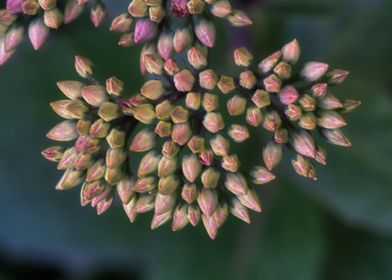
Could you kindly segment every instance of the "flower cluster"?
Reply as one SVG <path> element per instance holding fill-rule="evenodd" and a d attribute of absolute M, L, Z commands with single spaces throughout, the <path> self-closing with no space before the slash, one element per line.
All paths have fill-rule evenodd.
<path fill-rule="evenodd" d="M 24 37 L 26 26 L 28 26 L 28 36 L 33 47 L 36 50 L 40 49 L 47 39 L 50 29 L 57 29 L 63 24 L 68 24 L 77 18 L 83 11 L 84 7 L 89 0 L 69 0 L 65 1 L 49 0 L 6 0 L 6 9 L 0 9 L 0 65 L 4 64 L 12 55 L 17 46 L 20 44 Z M 96 1 L 95 5 L 91 8 L 91 20 L 97 28 L 104 20 L 106 13 L 104 6 L 100 1 Z"/>
<path fill-rule="evenodd" d="M 58 169 L 66 171 L 55 188 L 65 190 L 81 185 L 81 205 L 92 204 L 100 215 L 109 208 L 117 194 L 131 223 L 138 214 L 153 211 L 152 230 L 170 221 L 172 230 L 177 231 L 189 224 L 195 226 L 202 223 L 213 240 L 230 213 L 249 224 L 249 209 L 260 213 L 261 205 L 256 192 L 256 186 L 265 184 L 275 179 L 271 171 L 281 160 L 284 148 L 294 151 L 292 166 L 299 175 L 316 180 L 315 162 L 326 164 L 326 151 L 312 138 L 317 130 L 330 143 L 342 146 L 351 146 L 350 142 L 340 129 L 347 124 L 341 115 L 355 109 L 361 103 L 353 100 L 340 100 L 331 94 L 332 87 L 339 84 L 349 75 L 345 70 L 330 70 L 326 63 L 310 62 L 301 67 L 296 65 L 300 55 L 300 44 L 294 40 L 256 65 L 252 54 L 244 47 L 236 49 L 233 56 L 235 64 L 242 68 L 237 78 L 217 73 L 209 65 L 208 53 L 215 43 L 215 28 L 210 16 L 225 18 L 232 26 L 242 27 L 252 23 L 246 14 L 233 8 L 227 0 L 132 0 L 127 11 L 115 18 L 110 27 L 111 31 L 122 33 L 118 45 L 129 46 L 135 43 L 144 43 L 140 56 L 140 70 L 147 80 L 136 94 L 127 96 L 123 93 L 124 83 L 115 77 L 109 78 L 103 87 L 93 76 L 92 62 L 78 55 L 75 60 L 76 72 L 87 81 L 62 81 L 57 86 L 70 99 L 53 102 L 51 106 L 56 113 L 66 119 L 48 133 L 48 138 L 58 141 L 76 141 L 72 147 L 53 146 L 42 152 L 43 156 L 58 163 Z M 242 170 L 240 157 L 233 152 L 232 143 L 244 143 L 250 136 L 249 127 L 264 127 L 271 135 L 271 139 L 264 147 L 262 156 L 264 163 L 250 171 Z M 237 120 L 242 116 L 245 120 L 238 125 Z"/>

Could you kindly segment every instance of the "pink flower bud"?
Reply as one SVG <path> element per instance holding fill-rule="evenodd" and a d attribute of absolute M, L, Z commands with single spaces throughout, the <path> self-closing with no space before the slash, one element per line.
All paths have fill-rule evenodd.
<path fill-rule="evenodd" d="M 139 19 L 136 23 L 134 34 L 134 39 L 135 43 L 140 43 L 145 42 L 153 38 L 156 34 L 158 30 L 157 25 L 153 22 L 148 19 Z"/>
<path fill-rule="evenodd" d="M 206 20 L 203 19 L 196 25 L 195 30 L 196 35 L 198 39 L 199 39 L 201 43 L 210 48 L 214 46 L 215 40 L 215 29 L 214 25 L 210 22 Z"/>
<path fill-rule="evenodd" d="M 14 13 L 18 13 L 22 11 L 22 5 L 25 0 L 7 0 L 6 4 L 6 8 L 9 12 Z"/>
<path fill-rule="evenodd" d="M 31 22 L 29 26 L 29 38 L 31 42 L 34 49 L 36 50 L 40 49 L 45 42 L 48 36 L 49 30 L 49 28 L 45 25 L 41 19 L 37 19 L 37 20 Z"/>

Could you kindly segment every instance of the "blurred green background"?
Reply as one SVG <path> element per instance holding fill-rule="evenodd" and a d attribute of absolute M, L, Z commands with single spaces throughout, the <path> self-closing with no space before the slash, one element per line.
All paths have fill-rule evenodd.
<path fill-rule="evenodd" d="M 232 48 L 244 43 L 261 58 L 296 37 L 301 41 L 303 52 L 301 61 L 316 60 L 329 62 L 331 66 L 347 69 L 352 73 L 342 86 L 333 89 L 333 94 L 340 97 L 362 100 L 363 104 L 359 110 L 347 116 L 349 126 L 344 130 L 353 142 L 353 147 L 348 150 L 326 144 L 329 155 L 329 165 L 317 168 L 319 180 L 314 182 L 299 178 L 291 169 L 287 160 L 274 172 L 279 175 L 276 181 L 258 190 L 265 209 L 261 215 L 252 215 L 252 225 L 246 225 L 233 218 L 229 219 L 220 231 L 217 240 L 211 241 L 200 225 L 196 230 L 188 226 L 179 233 L 172 233 L 168 225 L 153 232 L 149 230 L 149 216 L 140 217 L 132 226 L 128 221 L 121 206 L 117 205 L 100 218 L 96 216 L 94 209 L 79 207 L 79 194 L 77 189 L 61 193 L 55 191 L 54 186 L 60 175 L 53 165 L 40 157 L 40 151 L 51 144 L 45 137 L 46 132 L 60 120 L 50 109 L 48 102 L 62 98 L 55 85 L 55 81 L 78 78 L 73 69 L 73 58 L 75 54 L 85 55 L 94 61 L 99 77 L 103 78 L 116 75 L 126 82 L 132 94 L 142 83 L 138 66 L 138 55 L 140 48 L 122 49 L 116 45 L 117 35 L 106 32 L 108 24 L 96 31 L 89 22 L 87 15 L 58 32 L 53 32 L 42 51 L 34 52 L 26 40 L 11 60 L 0 69 L 1 118 L 0 123 L 0 279 L 144 279 L 215 279 L 312 280 L 316 279 L 357 280 L 392 280 L 392 73 L 392 31 L 392 0 L 268 0 L 245 6 L 254 21 L 254 26 L 238 32 L 219 22 L 219 42 L 211 57 L 221 70 L 231 68 L 233 64 L 227 62 Z M 241 151 L 243 157 L 251 153 L 261 161 L 262 137 L 261 133 Z M 110 17 L 127 8 L 127 0 L 106 1 Z"/>

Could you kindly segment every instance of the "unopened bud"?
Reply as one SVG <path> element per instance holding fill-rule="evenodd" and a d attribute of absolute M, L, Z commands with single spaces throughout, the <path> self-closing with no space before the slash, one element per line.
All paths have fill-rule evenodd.
<path fill-rule="evenodd" d="M 205 166 L 211 166 L 214 160 L 214 155 L 212 151 L 210 150 L 204 150 L 204 151 L 200 153 L 199 159 L 200 163 L 204 165 Z"/>
<path fill-rule="evenodd" d="M 185 145 L 191 137 L 192 135 L 192 131 L 190 127 L 189 123 L 182 123 L 180 124 L 175 124 L 173 128 L 172 135 L 172 140 L 176 143 L 181 146 Z"/>
<path fill-rule="evenodd" d="M 100 161 L 96 161 L 92 166 L 88 168 L 86 177 L 86 181 L 88 182 L 92 182 L 100 179 L 104 177 L 106 171 L 106 167 L 104 164 L 103 160 L 98 160 Z"/>
<path fill-rule="evenodd" d="M 338 109 L 343 107 L 343 105 L 340 100 L 333 96 L 334 95 L 327 94 L 325 97 L 320 99 L 317 105 L 320 108 L 326 110 L 331 110 Z"/>
<path fill-rule="evenodd" d="M 350 141 L 344 134 L 340 129 L 331 129 L 333 130 L 327 129 L 322 129 L 322 133 L 325 138 L 332 144 L 345 147 L 349 147 L 352 145 Z"/>
<path fill-rule="evenodd" d="M 176 231 L 180 230 L 186 226 L 188 224 L 189 220 L 187 216 L 187 208 L 184 206 L 178 206 L 174 212 L 173 217 L 172 227 L 172 231 Z"/>
<path fill-rule="evenodd" d="M 187 3 L 188 10 L 190 14 L 200 14 L 202 13 L 204 9 L 205 3 L 203 0 L 189 0 Z"/>
<path fill-rule="evenodd" d="M 199 194 L 197 200 L 199 206 L 201 211 L 204 212 L 202 213 L 208 217 L 209 217 L 214 213 L 218 206 L 218 196 L 216 190 L 207 189 L 203 188 Z"/>
<path fill-rule="evenodd" d="M 79 5 L 75 0 L 70 0 L 72 1 L 67 1 L 64 12 L 64 23 L 67 24 L 71 22 L 77 18 L 83 11 L 84 6 L 83 5 Z"/>
<path fill-rule="evenodd" d="M 159 160 L 158 167 L 158 176 L 161 177 L 166 177 L 174 173 L 177 169 L 177 160 L 176 158 L 172 158 L 165 156 L 164 156 Z"/>
<path fill-rule="evenodd" d="M 281 62 L 277 64 L 274 69 L 274 73 L 281 79 L 285 80 L 290 78 L 292 73 L 292 69 L 291 65 L 288 64 L 284 62 Z"/>
<path fill-rule="evenodd" d="M 222 168 L 231 172 L 237 172 L 240 165 L 240 162 L 237 156 L 235 155 L 228 155 L 223 157 L 222 164 L 221 163 Z"/>
<path fill-rule="evenodd" d="M 88 86 L 84 86 L 81 91 L 83 99 L 90 105 L 94 107 L 100 107 L 104 102 L 108 100 L 108 96 L 107 96 L 105 88 L 102 86 L 94 85 L 90 85 Z"/>
<path fill-rule="evenodd" d="M 195 29 L 195 33 L 197 37 L 200 41 L 201 43 L 210 48 L 214 47 L 215 41 L 215 28 L 212 22 L 203 19 L 198 23 L 196 24 Z"/>
<path fill-rule="evenodd" d="M 62 93 L 70 99 L 73 100 L 75 100 L 81 97 L 82 97 L 82 89 L 84 86 L 84 84 L 80 82 L 76 81 L 61 81 L 57 83 L 58 88 L 62 91 Z"/>
<path fill-rule="evenodd" d="M 9 52 L 16 48 L 21 42 L 23 38 L 24 32 L 24 27 L 22 26 L 15 26 L 8 30 L 8 31 L 6 34 L 4 43 L 4 47 L 6 52 Z"/>
<path fill-rule="evenodd" d="M 202 88 L 210 90 L 214 89 L 218 81 L 218 77 L 213 70 L 209 69 L 207 70 L 205 70 L 199 73 L 199 83 Z"/>
<path fill-rule="evenodd" d="M 302 114 L 302 109 L 298 106 L 293 104 L 289 104 L 286 110 L 285 111 L 286 116 L 288 116 L 288 117 L 291 121 L 295 121 L 299 120 Z"/>
<path fill-rule="evenodd" d="M 75 123 L 70 121 L 63 121 L 57 125 L 48 132 L 47 137 L 52 140 L 59 141 L 70 141 L 76 139 L 78 136 Z"/>
<path fill-rule="evenodd" d="M 208 189 L 216 188 L 218 184 L 220 176 L 220 173 L 213 168 L 210 167 L 203 172 L 201 176 L 201 180 L 205 188 L 210 188 Z"/>
<path fill-rule="evenodd" d="M 218 107 L 218 96 L 214 94 L 209 93 L 205 92 L 207 93 L 204 93 L 202 103 L 203 108 L 208 112 L 210 112 L 215 111 Z"/>
<path fill-rule="evenodd" d="M 176 193 L 173 193 L 166 195 L 159 193 L 157 193 L 155 200 L 155 213 L 156 215 L 160 215 L 164 213 L 172 210 L 172 208 L 174 208 L 176 200 Z"/>
<path fill-rule="evenodd" d="M 166 13 L 162 6 L 153 6 L 149 8 L 149 17 L 151 21 L 157 23 L 158 25 L 162 21 L 166 14 Z"/>
<path fill-rule="evenodd" d="M 173 42 L 173 46 L 176 52 L 179 53 L 183 51 L 191 44 L 192 40 L 192 36 L 188 28 L 184 28 L 180 29 L 177 29 L 174 35 Z"/>
<path fill-rule="evenodd" d="M 149 177 L 145 177 L 137 179 L 134 185 L 132 190 L 135 192 L 142 193 L 149 192 L 155 189 L 157 186 L 156 187 L 155 177 L 151 176 Z"/>
<path fill-rule="evenodd" d="M 314 111 L 316 107 L 316 99 L 311 96 L 307 94 L 305 94 L 299 99 L 299 103 L 304 111 Z"/>
<path fill-rule="evenodd" d="M 340 113 L 344 114 L 347 113 L 351 112 L 355 110 L 361 105 L 361 102 L 356 100 L 344 100 L 342 104 L 343 106 L 341 110 L 340 109 Z"/>
<path fill-rule="evenodd" d="M 195 80 L 195 78 L 192 73 L 188 70 L 183 70 L 174 75 L 174 82 L 175 86 L 178 91 L 183 92 L 191 91 L 193 87 Z"/>
<path fill-rule="evenodd" d="M 212 133 L 216 133 L 224 128 L 224 121 L 222 116 L 220 113 L 212 112 L 208 112 L 205 116 L 203 120 L 203 125 L 206 129 Z"/>
<path fill-rule="evenodd" d="M 327 72 L 329 67 L 328 64 L 317 62 L 310 62 L 306 64 L 305 65 L 303 69 L 302 68 L 301 74 L 305 79 L 311 82 L 316 81 L 323 77 L 326 73 Z"/>
<path fill-rule="evenodd" d="M 235 89 L 235 82 L 233 78 L 231 77 L 225 76 L 221 76 L 217 85 L 220 91 L 224 94 L 226 94 Z"/>
<path fill-rule="evenodd" d="M 207 64 L 207 57 L 205 51 L 201 48 L 197 46 L 194 46 L 188 50 L 187 55 L 188 62 L 196 69 L 200 69 L 206 66 Z"/>
<path fill-rule="evenodd" d="M 173 49 L 173 37 L 171 34 L 167 33 L 162 33 L 159 38 L 157 46 L 158 52 L 161 57 L 165 60 L 169 59 Z"/>
<path fill-rule="evenodd" d="M 328 82 L 330 84 L 334 84 L 334 85 L 342 83 L 347 77 L 349 74 L 349 72 L 345 70 L 335 69 L 328 73 L 327 72 Z"/>
<path fill-rule="evenodd" d="M 311 135 L 305 131 L 301 129 L 300 133 L 293 133 L 292 137 L 292 145 L 296 152 L 302 155 L 308 157 L 313 158 L 315 157 L 316 149 L 314 141 Z"/>
<path fill-rule="evenodd" d="M 244 142 L 245 141 L 250 137 L 248 129 L 244 126 L 235 124 L 232 124 L 229 129 L 228 133 L 229 135 L 235 142 L 240 143 Z"/>
<path fill-rule="evenodd" d="M 155 118 L 156 116 L 154 108 L 155 107 L 151 104 L 143 104 L 138 106 L 134 109 L 133 114 L 134 118 L 141 122 L 142 123 L 146 124 L 150 124 Z"/>
<path fill-rule="evenodd" d="M 112 22 L 110 27 L 110 31 L 115 32 L 124 33 L 129 31 L 131 27 L 133 20 L 127 13 L 123 13 L 116 17 Z"/>
<path fill-rule="evenodd" d="M 76 159 L 78 155 L 78 151 L 73 147 L 64 151 L 63 155 L 60 160 L 57 166 L 57 169 L 60 170 L 64 170 L 74 168 Z"/>
<path fill-rule="evenodd" d="M 214 153 L 219 156 L 227 156 L 230 148 L 230 144 L 222 135 L 218 134 L 215 137 L 210 140 L 210 145 Z"/>
<path fill-rule="evenodd" d="M 243 114 L 246 108 L 246 99 L 238 95 L 234 95 L 233 97 L 229 99 L 227 103 L 227 107 L 228 113 L 232 116 L 238 116 L 242 114 Z"/>
<path fill-rule="evenodd" d="M 283 46 L 282 50 L 283 60 L 291 64 L 296 64 L 300 56 L 301 52 L 300 46 L 298 41 L 299 40 L 295 39 L 294 40 L 287 44 Z"/>
<path fill-rule="evenodd" d="M 168 195 L 174 192 L 178 188 L 180 183 L 178 179 L 175 176 L 171 175 L 167 177 L 160 178 L 158 185 L 158 189 L 159 193 L 163 194 Z"/>
<path fill-rule="evenodd" d="M 263 120 L 263 116 L 261 110 L 258 108 L 254 106 L 253 106 L 247 109 L 246 117 L 246 120 L 248 124 L 254 127 L 258 127 Z"/>
<path fill-rule="evenodd" d="M 47 159 L 54 162 L 59 162 L 63 155 L 64 149 L 63 147 L 59 146 L 52 146 L 54 147 L 50 147 L 41 152 L 42 156 L 43 156 Z"/>
<path fill-rule="evenodd" d="M 97 28 L 101 25 L 104 20 L 106 16 L 106 9 L 99 3 L 92 8 L 92 9 L 90 13 L 90 18 L 94 26 Z"/>
<path fill-rule="evenodd" d="M 198 153 L 204 150 L 204 138 L 199 136 L 193 136 L 188 142 L 188 144 L 187 144 L 189 148 L 192 152 L 193 153 Z"/>
<path fill-rule="evenodd" d="M 185 103 L 187 107 L 193 110 L 197 110 L 200 108 L 201 102 L 201 94 L 198 92 L 188 92 L 186 96 L 186 98 Z"/>
<path fill-rule="evenodd" d="M 244 206 L 256 212 L 260 212 L 262 211 L 260 202 L 258 198 L 257 194 L 254 190 L 248 189 L 247 193 L 244 195 L 238 196 L 238 198 Z"/>
<path fill-rule="evenodd" d="M 189 220 L 192 225 L 192 226 L 196 226 L 200 221 L 201 215 L 199 207 L 191 205 L 188 207 L 187 216 Z"/>
<path fill-rule="evenodd" d="M 242 27 L 247 26 L 252 24 L 252 22 L 250 18 L 243 12 L 239 10 L 233 10 L 233 13 L 227 17 L 228 20 L 230 24 L 236 27 Z"/>
<path fill-rule="evenodd" d="M 259 108 L 262 108 L 267 106 L 271 104 L 270 98 L 270 94 L 266 91 L 258 89 L 253 93 L 252 100 L 255 105 Z"/>
<path fill-rule="evenodd" d="M 278 165 L 282 158 L 282 145 L 276 143 L 272 141 L 271 141 L 264 147 L 263 152 L 263 159 L 266 166 L 269 170 L 271 170 L 277 165 Z"/>
<path fill-rule="evenodd" d="M 217 17 L 221 17 L 221 18 L 229 16 L 232 12 L 232 8 L 230 2 L 226 0 L 223 0 L 219 1 L 215 1 L 212 6 L 210 11 L 211 11 L 212 14 Z"/>
<path fill-rule="evenodd" d="M 164 63 L 162 59 L 157 55 L 150 54 L 146 54 L 145 57 L 145 67 L 148 73 L 153 74 L 161 75 Z"/>
<path fill-rule="evenodd" d="M 132 0 L 129 5 L 128 8 L 128 12 L 134 17 L 144 17 L 147 15 L 148 7 L 145 2 L 144 0 Z"/>
<path fill-rule="evenodd" d="M 337 112 L 333 111 L 323 111 L 322 113 L 321 111 L 318 121 L 318 125 L 324 128 L 330 129 L 334 129 L 343 127 L 344 126 L 348 124 L 346 122 Z"/>
<path fill-rule="evenodd" d="M 239 82 L 240 86 L 244 88 L 249 90 L 254 88 L 257 82 L 257 79 L 253 72 L 249 70 L 245 71 L 240 73 Z"/>
<path fill-rule="evenodd" d="M 288 142 L 288 130 L 284 128 L 280 128 L 275 131 L 275 133 L 274 138 L 275 142 L 280 144 L 284 144 Z"/>
<path fill-rule="evenodd" d="M 176 156 L 179 151 L 179 148 L 177 144 L 172 141 L 166 141 L 163 145 L 162 150 L 162 154 L 166 156 L 167 157 L 172 158 Z"/>
<path fill-rule="evenodd" d="M 266 91 L 274 93 L 278 93 L 280 90 L 282 85 L 282 81 L 274 74 L 271 74 L 271 75 L 264 79 L 263 82 Z"/>
<path fill-rule="evenodd" d="M 242 67 L 247 67 L 251 64 L 253 57 L 253 56 L 246 48 L 243 47 L 235 49 L 234 54 L 235 65 Z"/>
<path fill-rule="evenodd" d="M 258 66 L 258 71 L 261 73 L 265 74 L 269 72 L 273 69 L 280 59 L 282 54 L 280 51 L 277 51 L 260 62 Z"/>
<path fill-rule="evenodd" d="M 267 114 L 266 115 L 263 123 L 263 127 L 268 130 L 273 132 L 277 129 L 281 127 L 282 121 L 279 115 L 276 111 L 272 111 Z"/>
<path fill-rule="evenodd" d="M 192 154 L 193 155 L 186 156 L 183 158 L 182 163 L 182 171 L 185 177 L 189 182 L 193 183 L 198 177 L 201 171 L 201 165 L 198 160 L 197 156 Z"/>
<path fill-rule="evenodd" d="M 231 201 L 230 209 L 230 213 L 241 220 L 249 224 L 250 223 L 250 219 L 248 211 L 246 207 L 242 205 L 242 204 L 237 198 L 233 198 Z"/>
<path fill-rule="evenodd" d="M 134 194 L 134 193 L 132 190 L 135 183 L 136 182 L 132 179 L 122 179 L 117 185 L 117 192 L 122 203 L 124 204 L 128 204 Z"/>
<path fill-rule="evenodd" d="M 316 128 L 318 122 L 316 116 L 311 112 L 310 112 L 302 115 L 299 120 L 299 126 L 307 130 L 312 130 Z"/>
<path fill-rule="evenodd" d="M 144 129 L 137 133 L 132 142 L 130 146 L 130 150 L 136 152 L 142 152 L 150 150 L 155 144 L 155 133 L 152 132 L 148 129 Z"/>
<path fill-rule="evenodd" d="M 165 89 L 162 81 L 158 80 L 150 80 L 146 82 L 141 89 L 141 94 L 147 98 L 152 100 L 156 100 L 160 98 L 165 92 Z"/>
<path fill-rule="evenodd" d="M 246 194 L 248 190 L 248 186 L 245 178 L 242 174 L 238 173 L 234 174 L 227 174 L 226 177 L 225 186 L 229 191 L 238 196 L 239 195 L 244 195 Z"/>
<path fill-rule="evenodd" d="M 254 168 L 251 174 L 251 175 L 253 179 L 253 183 L 260 185 L 268 183 L 276 178 L 272 173 L 265 168 L 260 166 L 258 166 Z"/>
<path fill-rule="evenodd" d="M 58 29 L 62 23 L 63 21 L 63 14 L 56 8 L 53 9 L 44 11 L 44 22 L 47 27 L 54 29 Z"/>
<path fill-rule="evenodd" d="M 120 96 L 122 92 L 124 87 L 124 83 L 116 77 L 112 77 L 106 80 L 106 90 L 110 95 L 119 96 Z"/>
<path fill-rule="evenodd" d="M 81 77 L 86 78 L 92 75 L 93 73 L 92 66 L 92 62 L 86 58 L 81 56 L 76 56 L 75 59 L 75 68 L 77 72 Z"/>
<path fill-rule="evenodd" d="M 313 86 L 311 90 L 313 96 L 318 97 L 324 97 L 327 93 L 328 88 L 328 84 L 326 83 L 318 83 Z"/>

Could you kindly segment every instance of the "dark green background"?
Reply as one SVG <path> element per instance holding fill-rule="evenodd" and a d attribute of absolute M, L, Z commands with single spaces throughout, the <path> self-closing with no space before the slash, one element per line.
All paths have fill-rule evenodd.
<path fill-rule="evenodd" d="M 60 175 L 52 164 L 41 158 L 40 151 L 51 144 L 45 137 L 46 132 L 60 119 L 49 109 L 48 102 L 63 98 L 55 85 L 55 81 L 78 78 L 73 69 L 73 58 L 76 53 L 87 56 L 95 62 L 98 76 L 104 78 L 114 74 L 125 81 L 131 94 L 142 84 L 138 68 L 138 55 L 140 48 L 122 49 L 116 46 L 117 35 L 106 32 L 108 24 L 96 31 L 85 17 L 57 32 L 53 32 L 42 51 L 34 52 L 26 40 L 14 56 L 0 71 L 0 279 L 30 279 L 34 274 L 44 279 L 215 279 L 311 280 L 315 279 L 370 280 L 392 279 L 392 78 L 391 70 L 392 60 L 392 0 L 270 0 L 250 7 L 249 13 L 254 20 L 254 26 L 238 32 L 219 22 L 218 49 L 212 52 L 213 63 L 221 69 L 232 69 L 228 45 L 236 46 L 242 41 L 261 58 L 294 38 L 299 38 L 304 53 L 300 61 L 316 60 L 329 62 L 331 66 L 347 69 L 351 72 L 350 78 L 332 92 L 337 96 L 362 100 L 363 104 L 359 110 L 347 116 L 349 126 L 344 130 L 353 142 L 353 148 L 347 149 L 326 145 L 329 155 L 329 164 L 325 167 L 318 167 L 319 180 L 314 182 L 298 178 L 291 169 L 287 158 L 275 172 L 279 175 L 277 181 L 259 189 L 264 211 L 262 215 L 252 215 L 252 225 L 246 225 L 232 218 L 228 220 L 215 241 L 210 241 L 201 226 L 195 230 L 189 226 L 179 233 L 172 233 L 167 225 L 151 233 L 148 215 L 140 218 L 134 225 L 129 224 L 121 206 L 116 205 L 102 217 L 97 217 L 93 209 L 80 207 L 78 190 L 59 193 L 53 188 Z M 251 153 L 261 161 L 263 130 L 240 152 L 244 158 Z M 128 6 L 126 1 L 110 0 L 117 6 L 108 14 L 112 16 Z"/>

